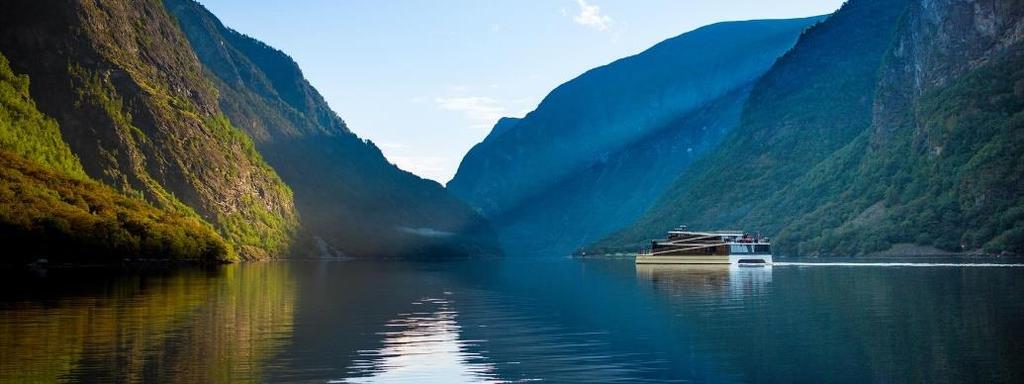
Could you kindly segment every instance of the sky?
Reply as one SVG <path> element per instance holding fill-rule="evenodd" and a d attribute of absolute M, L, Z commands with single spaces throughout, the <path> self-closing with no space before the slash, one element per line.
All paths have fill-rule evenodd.
<path fill-rule="evenodd" d="M 228 26 L 288 53 L 298 63 L 307 78 L 356 135 L 374 142 L 391 162 L 408 171 L 444 184 L 453 177 L 464 154 L 475 144 L 482 140 L 501 116 L 521 117 L 533 109 L 549 91 L 587 70 L 642 51 L 663 40 L 714 22 L 740 20 L 790 18 L 827 14 L 839 8 L 843 0 L 363 0 L 306 0 L 278 1 L 232 0 L 199 0 Z"/>

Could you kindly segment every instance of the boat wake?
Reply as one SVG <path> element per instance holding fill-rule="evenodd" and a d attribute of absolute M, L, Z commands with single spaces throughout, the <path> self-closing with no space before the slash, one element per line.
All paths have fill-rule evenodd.
<path fill-rule="evenodd" d="M 1024 263 L 938 263 L 916 262 L 886 262 L 882 263 L 872 262 L 865 262 L 861 263 L 857 262 L 774 262 L 773 266 L 799 266 L 842 267 L 1024 267 Z"/>

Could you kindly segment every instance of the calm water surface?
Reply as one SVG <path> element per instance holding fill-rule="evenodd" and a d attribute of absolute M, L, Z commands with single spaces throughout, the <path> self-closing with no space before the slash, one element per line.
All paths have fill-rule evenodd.
<path fill-rule="evenodd" d="M 424 263 L 345 261 L 300 261 L 234 265 L 215 268 L 125 272 L 90 269 L 8 272 L 0 277 L 0 382 L 379 382 L 444 383 L 525 382 L 1024 382 L 1024 268 L 1008 266 L 912 265 L 779 265 L 766 269 L 695 268 L 633 265 L 631 260 L 563 260 L 510 259 Z"/>

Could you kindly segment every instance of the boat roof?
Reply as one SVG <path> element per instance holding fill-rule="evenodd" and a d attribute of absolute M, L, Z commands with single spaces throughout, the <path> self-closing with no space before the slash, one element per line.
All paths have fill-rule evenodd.
<path fill-rule="evenodd" d="M 672 230 L 667 233 L 674 234 L 679 234 L 702 235 L 708 236 L 729 235 L 741 236 L 745 233 L 743 231 L 733 230 L 711 231 L 701 231 L 679 230 Z"/>

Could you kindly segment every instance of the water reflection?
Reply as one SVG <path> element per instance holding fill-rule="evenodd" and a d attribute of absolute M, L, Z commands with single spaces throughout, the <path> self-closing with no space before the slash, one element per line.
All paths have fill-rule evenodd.
<path fill-rule="evenodd" d="M 662 299 L 664 308 L 677 319 L 672 328 L 691 330 L 677 337 L 693 353 L 707 357 L 715 382 L 776 382 L 1018 382 L 1024 371 L 1024 350 L 1019 342 L 1022 326 L 1024 278 L 1012 268 L 980 268 L 956 265 L 939 265 L 927 267 L 903 267 L 887 265 L 883 267 L 859 266 L 855 268 L 799 265 L 776 266 L 769 270 L 659 266 L 637 269 L 637 280 L 651 287 Z"/>
<path fill-rule="evenodd" d="M 638 264 L 635 269 L 638 280 L 650 282 L 657 290 L 667 290 L 679 294 L 691 296 L 729 296 L 736 298 L 753 295 L 765 295 L 770 287 L 772 279 L 772 266 L 743 267 L 726 265 L 674 265 Z"/>
<path fill-rule="evenodd" d="M 776 264 L 773 268 L 742 268 L 633 265 L 632 260 L 505 260 L 452 261 L 440 263 L 358 262 L 292 262 L 153 272 L 52 271 L 46 277 L 0 276 L 0 382 L 328 382 L 517 382 L 541 380 L 553 382 L 1020 382 L 1024 377 L 1024 277 L 1020 268 L 928 267 L 833 267 Z"/>
<path fill-rule="evenodd" d="M 482 356 L 467 349 L 478 346 L 479 341 L 460 339 L 460 326 L 457 321 L 458 313 L 452 309 L 451 303 L 443 298 L 425 298 L 411 303 L 423 309 L 415 312 L 400 314 L 398 318 L 387 323 L 387 331 L 378 333 L 383 339 L 384 346 L 380 349 L 359 351 L 360 358 L 355 359 L 350 370 L 351 378 L 332 382 L 362 383 L 371 382 L 404 382 L 473 383 L 497 382 L 494 376 L 494 367 Z"/>
<path fill-rule="evenodd" d="M 260 381 L 265 361 L 289 339 L 295 303 L 294 284 L 285 265 L 252 264 L 243 267 L 235 265 L 212 270 L 188 269 L 123 275 L 118 272 L 83 270 L 54 271 L 38 276 L 19 276 L 15 279 L 4 279 L 5 298 L 0 304 L 0 382 L 52 382 L 63 381 L 86 382 L 235 382 Z M 71 294 L 53 290 L 66 285 L 76 287 Z"/>

